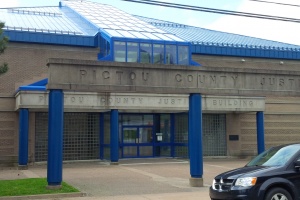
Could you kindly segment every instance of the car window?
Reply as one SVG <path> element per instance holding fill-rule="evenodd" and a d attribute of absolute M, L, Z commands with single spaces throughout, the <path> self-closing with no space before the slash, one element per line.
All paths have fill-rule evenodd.
<path fill-rule="evenodd" d="M 259 155 L 247 164 L 246 166 L 282 166 L 286 164 L 288 160 L 298 152 L 300 148 L 298 145 L 292 145 L 290 146 L 278 147 L 272 148 L 266 151 Z"/>

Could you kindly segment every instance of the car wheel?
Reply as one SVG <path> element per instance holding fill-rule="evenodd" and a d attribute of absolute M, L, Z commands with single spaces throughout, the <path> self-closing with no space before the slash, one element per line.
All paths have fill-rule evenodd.
<path fill-rule="evenodd" d="M 265 198 L 265 200 L 292 200 L 292 198 L 289 192 L 282 188 L 274 188 L 269 191 L 268 192 Z"/>

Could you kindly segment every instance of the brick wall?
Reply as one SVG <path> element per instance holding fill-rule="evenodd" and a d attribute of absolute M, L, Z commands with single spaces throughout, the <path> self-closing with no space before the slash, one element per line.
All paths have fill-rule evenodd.
<path fill-rule="evenodd" d="M 18 43 L 9 43 L 7 48 L 4 53 L 5 54 L 0 55 L 0 63 L 7 62 L 9 66 L 9 69 L 7 73 L 0 75 L 0 154 L 0 165 L 16 163 L 18 155 L 18 113 L 14 109 L 15 100 L 13 97 L 17 88 L 22 85 L 26 85 L 40 80 L 46 78 L 48 69 L 46 65 L 48 58 L 61 58 L 74 59 L 93 60 L 97 60 L 97 54 L 100 50 L 97 48 L 89 48 L 65 46 L 49 45 Z M 32 147 L 34 140 L 34 127 L 31 127 L 29 138 L 30 140 L 29 156 L 32 157 Z M 32 122 L 30 126 L 35 125 Z"/>
<path fill-rule="evenodd" d="M 299 71 L 300 69 L 300 60 L 291 60 L 277 59 L 255 58 L 239 57 L 221 56 L 217 56 L 201 55 L 197 54 L 192 56 L 193 60 L 199 63 L 203 66 L 212 67 L 219 67 L 240 68 L 262 69 L 273 70 L 286 70 Z"/>
<path fill-rule="evenodd" d="M 15 163 L 17 160 L 17 154 L 18 138 L 17 129 L 18 131 L 18 123 L 16 120 L 18 115 L 14 112 L 0 112 L 0 166 L 3 165 L 10 165 L 11 163 Z"/>
<path fill-rule="evenodd" d="M 276 97 L 266 96 L 266 109 L 264 113 L 265 139 L 265 147 L 266 149 L 276 145 L 289 143 L 300 142 L 300 97 Z M 200 63 L 204 66 L 213 67 L 248 68 L 255 69 L 279 70 L 292 71 L 300 71 L 300 61 L 294 60 L 271 59 L 257 58 L 228 57 L 224 56 L 193 55 L 193 60 L 194 60 Z M 256 117 L 255 112 L 251 113 L 240 113 L 233 123 L 229 124 L 232 120 L 232 114 L 227 114 L 227 126 L 233 125 L 235 127 L 227 127 L 228 134 L 234 133 L 239 135 L 239 141 L 228 141 L 228 151 L 229 155 L 252 156 L 257 154 L 257 136 Z"/>
<path fill-rule="evenodd" d="M 1 62 L 7 62 L 9 65 L 9 71 L 1 76 L 0 81 L 0 94 L 13 95 L 17 86 L 29 84 L 47 77 L 47 71 L 48 69 L 46 65 L 48 58 L 63 58 L 74 59 L 93 60 L 97 60 L 97 54 L 99 51 L 99 49 L 95 48 L 71 47 L 67 46 L 43 45 L 37 44 L 15 43 L 9 43 L 7 48 L 4 54 L 0 55 Z"/>

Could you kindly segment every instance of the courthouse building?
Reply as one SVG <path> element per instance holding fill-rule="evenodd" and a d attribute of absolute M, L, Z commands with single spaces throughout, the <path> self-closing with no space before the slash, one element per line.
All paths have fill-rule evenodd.
<path fill-rule="evenodd" d="M 197 80 L 199 84 L 208 82 L 221 88 L 230 82 L 237 84 L 237 76 L 225 75 L 227 69 L 237 72 L 250 72 L 257 75 L 252 84 L 258 84 L 262 90 L 275 85 L 279 87 L 285 84 L 291 86 L 298 85 L 300 80 L 292 78 L 287 79 L 274 76 L 265 76 L 259 72 L 263 70 L 277 74 L 282 73 L 292 75 L 300 71 L 300 46 L 200 28 L 161 20 L 131 15 L 111 6 L 87 1 L 62 1 L 55 7 L 6 8 L 0 9 L 0 20 L 5 23 L 4 34 L 10 38 L 4 54 L 0 54 L 0 62 L 8 62 L 9 70 L 0 76 L 0 162 L 5 163 L 16 163 L 23 164 L 47 161 L 48 145 L 49 76 L 47 63 L 55 63 L 59 58 L 64 63 L 88 63 L 95 66 L 94 74 L 90 75 L 90 71 L 80 70 L 80 77 L 100 77 L 104 80 L 112 79 L 119 80 L 130 79 L 133 83 L 137 78 L 146 81 L 150 78 L 148 72 L 126 74 L 120 71 L 113 74 L 106 70 L 100 72 L 96 70 L 98 60 L 110 66 L 119 65 L 140 67 L 144 69 L 158 70 L 162 67 L 174 69 L 204 68 L 220 74 L 198 75 Z M 116 139 L 118 146 L 118 158 L 189 157 L 188 144 L 189 140 L 189 95 L 175 92 L 142 92 L 126 92 L 99 90 L 82 91 L 79 86 L 64 91 L 63 160 L 93 160 L 100 159 L 111 160 L 111 142 Z M 275 95 L 271 92 L 259 93 L 223 93 L 216 89 L 202 93 L 202 119 L 197 119 L 202 125 L 202 144 L 203 156 L 252 156 L 257 154 L 257 112 L 263 112 L 264 132 L 264 148 L 280 144 L 300 141 L 300 99 L 293 92 L 285 91 L 285 95 Z M 111 137 L 111 120 L 111 110 L 118 110 L 117 128 L 119 137 Z M 173 77 L 177 83 L 194 81 L 195 76 L 182 73 Z M 162 84 L 168 84 L 168 78 L 156 81 Z M 21 160 L 28 145 L 28 153 Z M 68 77 L 68 71 L 63 75 Z"/>

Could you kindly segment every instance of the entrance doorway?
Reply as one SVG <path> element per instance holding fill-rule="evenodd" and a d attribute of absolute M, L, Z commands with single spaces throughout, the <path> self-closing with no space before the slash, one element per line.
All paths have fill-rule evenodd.
<path fill-rule="evenodd" d="M 151 126 L 122 126 L 122 156 L 123 158 L 148 157 L 153 157 L 153 127 Z"/>

